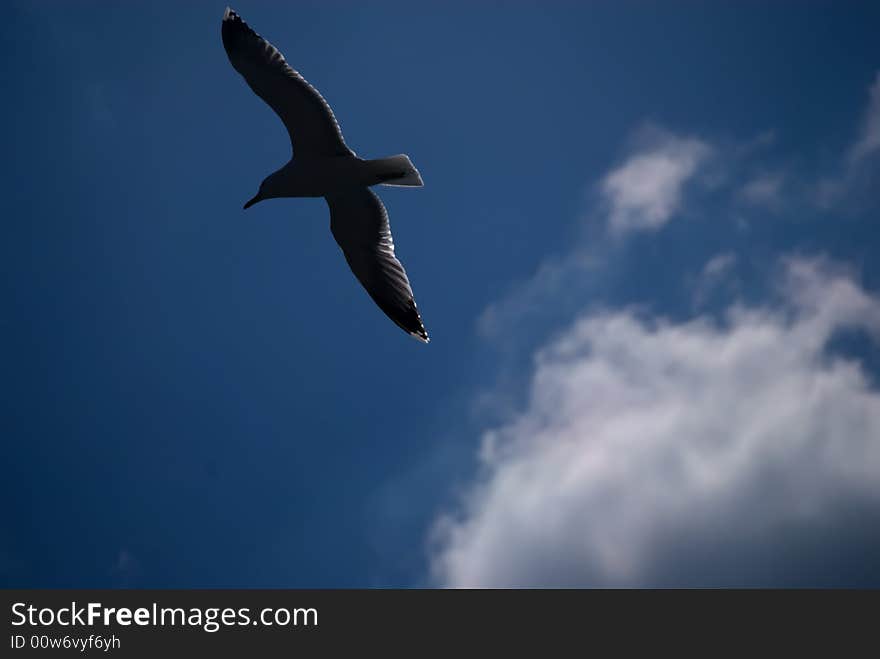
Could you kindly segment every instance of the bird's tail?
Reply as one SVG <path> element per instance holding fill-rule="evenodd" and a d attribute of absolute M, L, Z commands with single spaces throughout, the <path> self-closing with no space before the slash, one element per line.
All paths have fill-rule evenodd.
<path fill-rule="evenodd" d="M 394 186 L 410 186 L 419 187 L 423 186 L 423 181 L 418 171 L 412 163 L 407 155 L 403 154 L 393 156 L 369 161 L 374 168 L 380 184 Z"/>

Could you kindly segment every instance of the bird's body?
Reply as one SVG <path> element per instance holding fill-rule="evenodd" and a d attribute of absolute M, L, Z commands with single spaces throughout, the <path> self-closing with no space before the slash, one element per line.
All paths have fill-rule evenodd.
<path fill-rule="evenodd" d="M 325 197 L 330 211 L 332 232 L 354 274 L 379 307 L 399 326 L 415 338 L 427 343 L 428 336 L 417 310 L 408 278 L 395 253 L 386 210 L 378 196 L 369 188 L 374 185 L 423 186 L 422 179 L 408 157 L 404 154 L 372 160 L 359 158 L 344 142 L 341 131 L 330 107 L 319 93 L 297 72 L 291 68 L 278 50 L 255 32 L 232 9 L 226 8 L 221 31 L 224 47 L 233 66 L 244 78 L 253 91 L 280 116 L 289 133 L 294 156 L 285 166 L 265 178 L 256 196 L 245 204 L 245 208 L 265 199 L 285 197 Z"/>
<path fill-rule="evenodd" d="M 295 158 L 267 178 L 263 198 L 288 197 L 321 197 L 337 193 L 346 188 L 362 188 L 382 184 L 392 184 L 406 176 L 407 166 L 412 167 L 406 156 L 396 156 L 389 158 L 370 160 L 365 160 L 353 155 L 340 155 L 336 156 L 321 156 L 313 158 Z"/>

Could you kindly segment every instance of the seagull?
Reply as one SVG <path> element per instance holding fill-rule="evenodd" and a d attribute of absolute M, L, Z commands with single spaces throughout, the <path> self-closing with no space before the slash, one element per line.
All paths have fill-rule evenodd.
<path fill-rule="evenodd" d="M 255 196 L 244 204 L 245 209 L 265 199 L 287 197 L 324 197 L 329 207 L 331 231 L 353 273 L 380 309 L 403 330 L 420 341 L 428 344 L 429 338 L 416 306 L 411 287 L 403 266 L 396 256 L 387 212 L 381 200 L 369 187 L 379 185 L 422 187 L 424 181 L 406 154 L 371 160 L 361 159 L 347 146 L 331 108 L 318 91 L 287 63 L 281 52 L 255 32 L 234 10 L 227 8 L 223 16 L 221 32 L 224 48 L 233 67 L 242 76 L 253 91 L 274 110 L 287 128 L 294 156 L 287 164 L 264 179 Z"/>

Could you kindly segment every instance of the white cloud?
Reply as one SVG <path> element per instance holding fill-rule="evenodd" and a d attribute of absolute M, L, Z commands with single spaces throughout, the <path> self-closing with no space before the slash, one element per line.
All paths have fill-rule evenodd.
<path fill-rule="evenodd" d="M 755 177 L 748 181 L 743 187 L 740 194 L 745 201 L 755 206 L 760 206 L 772 208 L 778 206 L 781 201 L 782 188 L 784 181 L 784 176 L 780 173 L 767 173 Z"/>
<path fill-rule="evenodd" d="M 688 196 L 696 181 L 708 193 L 699 209 L 764 206 L 791 211 L 799 199 L 834 207 L 868 179 L 868 157 L 880 152 L 880 73 L 857 141 L 840 159 L 841 169 L 810 186 L 788 166 L 747 179 L 754 158 L 774 140 L 771 133 L 745 144 L 712 143 L 655 129 L 639 133 L 629 157 L 598 180 L 599 204 L 588 213 L 603 234 L 574 244 L 569 252 L 547 260 L 537 275 L 486 311 L 480 325 L 488 336 L 503 329 L 522 336 L 525 315 L 580 310 L 581 318 L 535 354 L 528 401 L 492 392 L 512 404 L 505 423 L 483 435 L 480 451 L 481 474 L 456 509 L 435 520 L 431 566 L 435 583 L 451 586 L 880 585 L 880 413 L 880 392 L 856 357 L 844 358 L 837 338 L 852 328 L 880 340 L 880 299 L 857 286 L 852 275 L 823 260 L 790 259 L 780 267 L 785 283 L 778 297 L 761 305 L 728 304 L 721 323 L 708 315 L 677 322 L 625 309 L 595 311 L 610 270 L 626 260 L 640 243 L 609 239 L 662 227 L 683 211 L 698 208 Z M 723 251 L 706 263 L 699 278 L 689 281 L 695 307 L 740 296 L 735 252 Z"/>
<path fill-rule="evenodd" d="M 731 252 L 725 252 L 715 256 L 708 261 L 704 267 L 703 277 L 712 279 L 717 278 L 727 274 L 736 262 L 736 255 Z"/>
<path fill-rule="evenodd" d="M 854 164 L 862 160 L 880 149 L 880 73 L 879 71 L 869 91 L 869 104 L 864 117 L 860 136 L 849 152 L 850 163 Z"/>
<path fill-rule="evenodd" d="M 680 208 L 683 188 L 712 151 L 707 144 L 695 138 L 681 138 L 665 133 L 653 144 L 632 154 L 621 166 L 606 175 L 600 185 L 601 194 L 608 207 L 608 225 L 611 231 L 618 234 L 636 230 L 656 229 L 666 224 Z"/>
<path fill-rule="evenodd" d="M 829 354 L 829 343 L 841 329 L 860 328 L 880 338 L 880 300 L 861 289 L 851 278 L 823 261 L 787 260 L 779 307 L 729 306 L 723 324 L 702 316 L 682 323 L 642 317 L 628 310 L 588 314 L 535 356 L 529 401 L 515 418 L 484 435 L 481 451 L 482 477 L 472 488 L 459 511 L 437 520 L 432 568 L 435 581 L 448 586 L 699 585 L 797 582 L 805 560 L 835 560 L 835 541 L 850 548 L 840 534 L 871 531 L 880 516 L 880 396 L 856 361 Z"/>
<path fill-rule="evenodd" d="M 694 296 L 693 301 L 695 309 L 701 307 L 714 292 L 736 292 L 738 283 L 733 274 L 737 261 L 737 256 L 732 252 L 728 251 L 716 255 L 707 261 L 694 287 Z"/>

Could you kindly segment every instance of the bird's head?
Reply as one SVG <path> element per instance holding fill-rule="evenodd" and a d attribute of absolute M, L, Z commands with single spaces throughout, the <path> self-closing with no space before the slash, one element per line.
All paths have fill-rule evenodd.
<path fill-rule="evenodd" d="M 270 175 L 260 184 L 259 189 L 256 195 L 245 203 L 243 208 L 246 209 L 260 201 L 267 199 L 283 196 L 283 184 L 277 172 Z"/>
<path fill-rule="evenodd" d="M 247 209 L 258 202 L 266 198 L 262 195 L 262 191 L 258 191 L 257 195 L 256 195 L 244 204 L 243 209 Z"/>
<path fill-rule="evenodd" d="M 258 202 L 268 198 L 268 196 L 266 193 L 266 183 L 264 180 L 260 185 L 259 189 L 256 195 L 245 203 L 242 209 L 247 209 L 252 206 Z"/>

